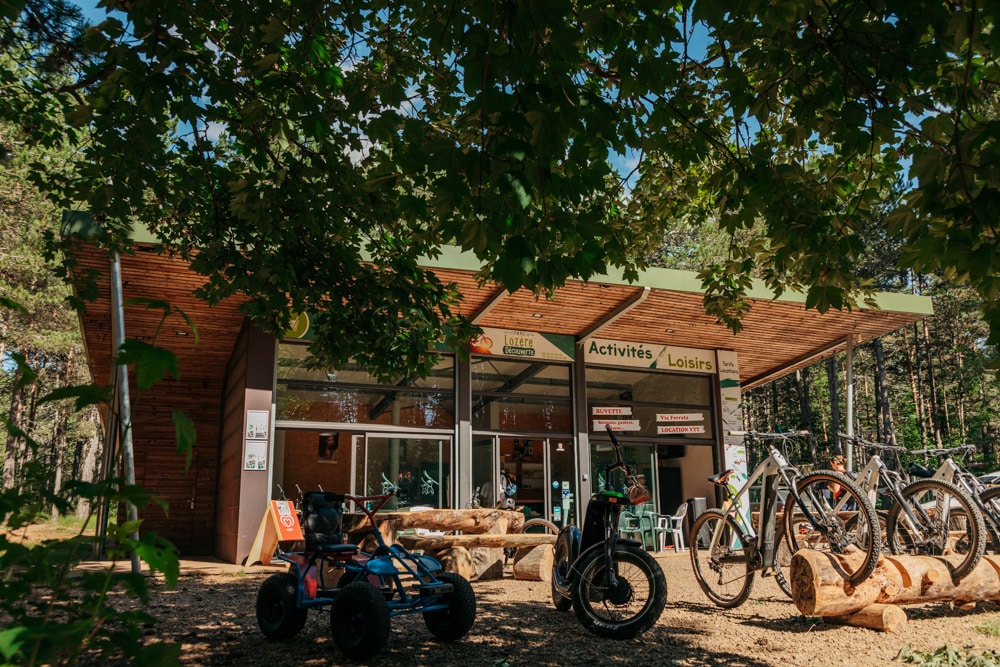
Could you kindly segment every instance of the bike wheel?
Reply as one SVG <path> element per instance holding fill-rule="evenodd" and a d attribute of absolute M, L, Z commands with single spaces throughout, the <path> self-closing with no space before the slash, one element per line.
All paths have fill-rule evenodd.
<path fill-rule="evenodd" d="M 939 556 L 954 555 L 961 556 L 957 563 L 948 560 L 953 579 L 957 582 L 966 577 L 980 562 L 985 549 L 986 531 L 982 514 L 965 491 L 947 481 L 927 479 L 914 482 L 900 490 L 905 504 L 896 503 L 890 510 L 886 530 L 890 551 L 895 554 L 910 554 Z"/>
<path fill-rule="evenodd" d="M 790 581 L 790 572 L 791 558 L 793 554 L 787 538 L 786 532 L 783 526 L 778 526 L 775 541 L 775 552 L 773 570 L 774 577 L 780 589 L 787 597 L 792 598 L 792 591 Z"/>
<path fill-rule="evenodd" d="M 379 652 L 388 641 L 390 629 L 390 614 L 388 604 L 379 589 L 366 581 L 355 581 L 339 590 L 331 606 L 330 615 L 330 625 L 332 638 L 340 650 L 348 657 L 355 660 L 366 660 Z"/>
<path fill-rule="evenodd" d="M 994 554 L 1000 554 L 1000 487 L 995 487 L 981 493 L 980 496 L 984 511 L 984 519 L 987 530 L 990 536 L 990 543 L 987 548 Z"/>
<path fill-rule="evenodd" d="M 648 630 L 658 619 L 666 605 L 667 587 L 663 572 L 656 560 L 644 550 L 636 546 L 617 544 L 612 555 L 612 566 L 615 581 L 610 583 L 604 548 L 593 549 L 579 565 L 572 591 L 573 607 L 579 620 L 586 629 L 597 636 L 618 640 L 633 638 Z"/>
<path fill-rule="evenodd" d="M 555 544 L 553 554 L 553 572 L 550 585 L 552 602 L 556 610 L 562 612 L 570 611 L 572 604 L 572 599 L 564 596 L 557 587 L 557 582 L 564 583 L 570 578 L 570 559 L 574 556 L 571 552 L 570 539 L 569 534 L 561 534 Z"/>
<path fill-rule="evenodd" d="M 256 616 L 258 624 L 265 637 L 272 640 L 287 640 L 297 635 L 305 625 L 308 610 L 297 607 L 296 599 L 298 584 L 296 575 L 288 573 L 280 573 L 268 577 L 259 588 L 256 598 Z"/>
<path fill-rule="evenodd" d="M 532 533 L 557 535 L 560 529 L 552 522 L 542 518 L 534 518 L 526 521 L 523 526 L 521 532 L 524 533 Z"/>
<path fill-rule="evenodd" d="M 725 515 L 719 509 L 708 509 L 695 520 L 690 532 L 690 550 L 693 572 L 701 588 L 711 601 L 722 608 L 732 608 L 740 605 L 747 600 L 753 587 L 755 575 L 747 551 L 747 538 L 734 519 Z"/>
<path fill-rule="evenodd" d="M 854 587 L 869 577 L 875 569 L 882 547 L 882 535 L 875 510 L 866 494 L 844 474 L 833 471 L 816 471 L 797 480 L 794 502 L 788 502 L 785 514 L 785 527 L 792 552 L 807 548 L 841 556 L 837 561 L 844 571 L 848 582 Z M 837 501 L 833 499 L 831 485 L 840 485 L 845 492 Z M 804 506 L 809 515 L 802 511 Z"/>
<path fill-rule="evenodd" d="M 457 640 L 466 635 L 473 626 L 476 616 L 476 597 L 471 585 L 465 578 L 458 574 L 447 572 L 440 572 L 437 577 L 443 582 L 452 584 L 454 590 L 442 596 L 448 604 L 448 609 L 427 611 L 423 613 L 424 622 L 428 629 L 437 639 L 448 642 Z"/>

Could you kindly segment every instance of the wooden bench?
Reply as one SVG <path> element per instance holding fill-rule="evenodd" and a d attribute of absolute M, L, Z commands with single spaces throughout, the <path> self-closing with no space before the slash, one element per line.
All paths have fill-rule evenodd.
<path fill-rule="evenodd" d="M 441 561 L 447 570 L 456 572 L 471 580 L 503 577 L 503 570 L 501 557 L 502 549 L 517 548 L 513 558 L 512 570 L 514 578 L 519 580 L 550 581 L 553 562 L 553 548 L 557 535 L 533 533 L 510 533 L 506 534 L 467 534 L 434 536 L 426 535 L 399 535 L 398 542 L 409 550 L 421 550 Z M 486 568 L 481 569 L 484 562 L 489 564 Z"/>
<path fill-rule="evenodd" d="M 541 545 L 553 545 L 556 540 L 556 535 L 533 533 L 518 533 L 516 534 L 472 534 L 433 536 L 427 536 L 415 535 L 398 537 L 398 542 L 410 550 L 418 549 L 423 550 L 442 550 L 456 547 L 473 548 L 479 547 L 494 548 L 533 547 Z"/>
<path fill-rule="evenodd" d="M 480 508 L 476 509 L 437 509 L 414 512 L 380 512 L 374 516 L 380 532 L 387 543 L 398 543 L 410 550 L 421 550 L 439 560 L 447 571 L 458 573 L 471 581 L 504 577 L 505 548 L 517 548 L 514 558 L 513 571 L 515 578 L 548 581 L 551 575 L 553 545 L 557 536 L 532 533 L 520 533 L 526 517 L 520 512 L 497 509 Z M 364 543 L 371 529 L 364 518 L 345 514 L 345 530 L 351 542 Z M 423 529 L 450 533 L 443 535 L 419 535 L 400 534 L 400 530 Z"/>

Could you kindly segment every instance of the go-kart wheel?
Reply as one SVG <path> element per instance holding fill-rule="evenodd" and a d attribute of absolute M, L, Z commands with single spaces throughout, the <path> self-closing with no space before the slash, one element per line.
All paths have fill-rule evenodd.
<path fill-rule="evenodd" d="M 428 630 L 438 639 L 442 641 L 454 641 L 466 635 L 472 627 L 476 616 L 476 600 L 474 592 L 468 581 L 460 575 L 448 572 L 440 572 L 438 578 L 443 582 L 452 584 L 454 590 L 442 596 L 447 603 L 448 608 L 423 612 L 423 617 Z"/>
<path fill-rule="evenodd" d="M 272 640 L 287 640 L 298 634 L 304 626 L 307 618 L 307 609 L 297 608 L 296 597 L 298 583 L 296 577 L 289 573 L 280 573 L 267 578 L 259 588 L 256 599 L 256 617 L 260 628 L 265 637 Z"/>
<path fill-rule="evenodd" d="M 356 660 L 365 660 L 377 654 L 387 643 L 390 630 L 390 614 L 388 605 L 379 589 L 366 581 L 356 581 L 339 589 L 331 606 L 330 615 L 331 636 L 338 647 L 347 657 Z"/>

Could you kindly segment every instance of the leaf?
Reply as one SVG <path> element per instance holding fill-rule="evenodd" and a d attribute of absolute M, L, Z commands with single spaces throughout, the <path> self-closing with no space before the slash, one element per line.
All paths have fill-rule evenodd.
<path fill-rule="evenodd" d="M 80 410 L 89 405 L 95 405 L 110 402 L 113 388 L 109 385 L 102 385 L 92 384 L 70 386 L 58 388 L 47 394 L 37 401 L 39 405 L 49 402 L 70 398 L 76 398 L 75 409 Z"/>
<path fill-rule="evenodd" d="M 139 391 L 143 391 L 150 388 L 167 374 L 176 379 L 180 377 L 176 355 L 164 348 L 151 345 L 141 341 L 127 340 L 121 345 L 116 363 L 135 366 Z"/>
<path fill-rule="evenodd" d="M 172 419 L 175 429 L 175 435 L 177 446 L 177 453 L 185 455 L 185 472 L 189 469 L 192 459 L 194 446 L 196 443 L 196 429 L 194 424 L 190 418 L 182 411 L 172 411 Z"/>
<path fill-rule="evenodd" d="M 19 303 L 13 300 L 3 296 L 0 296 L 0 307 L 15 311 L 24 314 L 28 313 L 27 309 Z"/>

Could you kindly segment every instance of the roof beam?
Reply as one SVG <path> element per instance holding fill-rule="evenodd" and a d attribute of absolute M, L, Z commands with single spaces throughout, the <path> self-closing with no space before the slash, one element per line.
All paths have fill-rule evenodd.
<path fill-rule="evenodd" d="M 748 390 L 782 376 L 803 365 L 836 352 L 839 348 L 847 345 L 849 336 L 832 342 L 789 361 L 741 383 L 741 391 Z"/>
<path fill-rule="evenodd" d="M 611 324 L 620 317 L 629 311 L 641 304 L 648 296 L 651 290 L 650 286 L 646 286 L 640 291 L 623 301 L 600 320 L 579 335 L 576 340 L 583 340 L 592 336 Z"/>
<path fill-rule="evenodd" d="M 496 306 L 507 297 L 509 293 L 506 288 L 500 287 L 494 290 L 494 291 L 483 305 L 475 312 L 471 315 L 470 319 L 473 324 L 477 324 Z"/>

